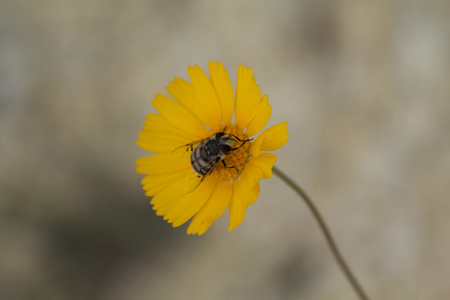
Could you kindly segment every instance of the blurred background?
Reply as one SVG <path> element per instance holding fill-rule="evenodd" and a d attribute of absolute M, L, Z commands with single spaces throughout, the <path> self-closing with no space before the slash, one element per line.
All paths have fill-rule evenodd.
<path fill-rule="evenodd" d="M 277 165 L 308 191 L 323 214 L 344 256 L 372 299 L 449 299 L 450 287 L 450 1 L 359 1 L 355 0 L 321 1 L 171 1 L 6 1 L 0 1 L 0 299 L 357 299 L 333 258 L 321 232 L 304 203 L 280 179 L 263 180 L 259 200 L 249 208 L 242 224 L 229 234 L 227 212 L 202 237 L 186 235 L 187 225 L 173 228 L 154 213 L 140 185 L 141 176 L 135 172 L 135 159 L 150 154 L 135 145 L 146 114 L 156 112 L 149 101 L 175 77 L 188 79 L 187 66 L 197 64 L 206 70 L 209 59 L 224 62 L 234 85 L 239 62 L 252 68 L 263 95 L 268 93 L 273 112 L 268 127 L 287 120 L 291 140 L 277 152 Z"/>

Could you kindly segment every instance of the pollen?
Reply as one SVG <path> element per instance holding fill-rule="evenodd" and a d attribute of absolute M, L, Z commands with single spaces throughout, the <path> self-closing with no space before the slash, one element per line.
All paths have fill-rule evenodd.
<path fill-rule="evenodd" d="M 220 161 L 214 169 L 211 175 L 215 177 L 219 180 L 229 180 L 237 178 L 244 167 L 249 157 L 250 142 L 247 137 L 240 128 L 233 124 L 225 126 L 225 125 L 218 126 L 210 129 L 211 133 L 211 136 L 218 132 L 223 132 L 226 134 L 230 135 L 236 139 L 233 148 L 238 148 L 231 151 L 231 153 L 226 156 L 223 161 L 224 162 Z M 240 139 L 238 141 L 236 137 Z"/>

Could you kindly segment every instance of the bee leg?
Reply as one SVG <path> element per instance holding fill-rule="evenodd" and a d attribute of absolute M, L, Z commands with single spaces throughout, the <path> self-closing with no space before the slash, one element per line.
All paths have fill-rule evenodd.
<path fill-rule="evenodd" d="M 231 150 L 236 150 L 240 148 L 247 142 L 249 142 L 249 140 L 243 140 L 245 141 L 238 140 L 242 142 L 240 146 L 239 144 L 239 147 L 231 148 Z"/>
<path fill-rule="evenodd" d="M 239 139 L 238 137 L 234 135 L 229 135 L 231 136 L 242 143 L 241 144 L 239 147 L 232 148 L 231 150 L 236 150 L 243 146 L 246 142 L 249 142 L 253 140 L 252 138 L 251 138 L 244 140 Z"/>
<path fill-rule="evenodd" d="M 235 168 L 239 173 L 239 169 L 237 167 L 233 166 L 227 166 L 224 160 L 222 160 L 222 162 L 225 168 Z"/>
<path fill-rule="evenodd" d="M 241 142 L 248 142 L 253 140 L 253 138 L 249 138 L 245 140 L 242 140 L 236 136 L 232 134 L 228 134 L 237 140 Z"/>

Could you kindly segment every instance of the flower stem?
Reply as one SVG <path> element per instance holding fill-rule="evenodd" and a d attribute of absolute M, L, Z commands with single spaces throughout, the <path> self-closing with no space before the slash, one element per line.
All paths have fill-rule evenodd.
<path fill-rule="evenodd" d="M 312 200 L 308 195 L 299 185 L 294 182 L 284 173 L 274 166 L 273 171 L 277 176 L 298 193 L 304 200 L 312 212 L 318 223 L 328 243 L 331 250 L 339 265 L 355 291 L 358 295 L 360 299 L 365 300 L 369 300 L 364 291 L 347 265 L 344 259 L 340 253 L 330 231 L 320 213 L 314 204 Z"/>

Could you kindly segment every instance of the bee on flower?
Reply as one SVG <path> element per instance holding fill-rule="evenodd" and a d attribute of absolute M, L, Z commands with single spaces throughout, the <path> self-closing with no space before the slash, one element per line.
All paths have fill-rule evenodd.
<path fill-rule="evenodd" d="M 187 233 L 202 235 L 229 207 L 229 231 L 242 222 L 247 207 L 256 201 L 260 192 L 259 181 L 263 178 L 270 178 L 276 158 L 275 154 L 264 152 L 275 150 L 283 146 L 288 140 L 286 122 L 270 127 L 254 138 L 265 126 L 272 114 L 267 95 L 262 96 L 251 69 L 239 64 L 235 96 L 227 71 L 220 62 L 209 62 L 209 79 L 199 66 L 188 67 L 188 71 L 191 82 L 176 77 L 166 89 L 175 100 L 158 93 L 152 103 L 160 114 L 148 114 L 137 144 L 142 148 L 156 154 L 136 160 L 137 172 L 146 175 L 141 182 L 147 196 L 152 197 L 151 202 L 155 211 L 175 227 L 183 224 L 192 218 Z"/>

